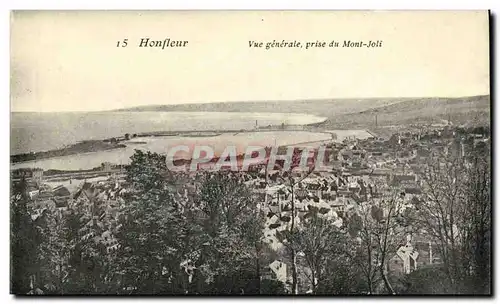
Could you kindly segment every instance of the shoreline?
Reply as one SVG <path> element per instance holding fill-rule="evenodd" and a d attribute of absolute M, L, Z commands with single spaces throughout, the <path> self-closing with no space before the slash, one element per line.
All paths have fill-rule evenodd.
<path fill-rule="evenodd" d="M 28 163 L 53 158 L 89 153 L 106 151 L 128 147 L 122 142 L 143 137 L 214 137 L 229 133 L 244 133 L 259 132 L 282 131 L 322 131 L 314 129 L 326 124 L 327 118 L 324 118 L 324 121 L 300 125 L 272 125 L 251 129 L 217 130 L 203 130 L 181 131 L 160 131 L 144 132 L 125 136 L 105 138 L 100 140 L 85 140 L 80 142 L 74 143 L 62 148 L 45 151 L 32 151 L 25 153 L 10 155 L 10 164 Z"/>
<path fill-rule="evenodd" d="M 98 152 L 106 151 L 123 148 L 126 148 L 127 146 L 123 144 L 119 144 L 118 142 L 106 142 L 102 140 L 88 140 L 72 144 L 60 149 L 36 152 L 25 153 L 12 155 L 10 157 L 10 164 L 27 163 L 47 159 L 68 156 L 79 154 Z"/>

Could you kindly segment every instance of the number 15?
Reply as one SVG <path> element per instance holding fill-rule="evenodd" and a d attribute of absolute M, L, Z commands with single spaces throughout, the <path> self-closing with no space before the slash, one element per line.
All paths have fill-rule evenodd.
<path fill-rule="evenodd" d="M 123 39 L 122 43 L 121 41 L 119 41 L 117 42 L 117 46 L 118 48 L 121 44 L 122 47 L 126 47 L 128 43 L 128 39 Z"/>

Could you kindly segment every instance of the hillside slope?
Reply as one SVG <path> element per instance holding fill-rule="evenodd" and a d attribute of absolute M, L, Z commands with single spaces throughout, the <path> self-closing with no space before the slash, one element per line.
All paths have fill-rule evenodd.
<path fill-rule="evenodd" d="M 116 110 L 120 111 L 151 111 L 172 112 L 181 111 L 190 112 L 194 111 L 207 112 L 261 112 L 300 113 L 311 114 L 328 118 L 325 126 L 333 128 L 374 127 L 376 114 L 378 126 L 420 123 L 441 123 L 445 120 L 451 119 L 452 123 L 461 124 L 472 122 L 489 123 L 490 117 L 490 95 L 455 98 L 380 98 L 346 99 L 299 100 L 293 101 L 224 102 L 170 105 L 159 105 L 143 106 Z"/>
<path fill-rule="evenodd" d="M 165 105 L 158 105 L 142 106 L 116 110 L 119 111 L 159 111 L 174 112 L 182 111 L 191 112 L 195 111 L 208 112 L 254 112 L 277 113 L 301 113 L 310 114 L 327 117 L 331 117 L 336 115 L 355 112 L 397 103 L 408 99 L 384 98 L 372 98 L 368 99 L 333 99 L 299 100 L 267 101 L 250 101 L 228 102 L 203 103 L 189 104 Z"/>
<path fill-rule="evenodd" d="M 423 123 L 446 123 L 449 119 L 453 124 L 490 123 L 490 95 L 459 98 L 421 98 L 408 100 L 393 104 L 347 114 L 330 117 L 327 123 L 329 126 L 356 127 L 374 127 L 376 119 L 378 126 L 397 125 Z"/>

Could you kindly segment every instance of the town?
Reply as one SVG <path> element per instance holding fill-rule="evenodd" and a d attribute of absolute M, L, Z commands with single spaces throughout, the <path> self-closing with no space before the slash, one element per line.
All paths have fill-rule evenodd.
<path fill-rule="evenodd" d="M 53 216 L 58 224 L 64 218 L 78 213 L 85 221 L 76 233 L 89 247 L 89 240 L 93 240 L 105 249 L 103 254 L 110 255 L 129 246 L 119 242 L 123 217 L 127 217 L 125 204 L 138 190 L 137 180 L 147 171 L 157 178 L 169 180 L 165 187 L 158 190 L 145 190 L 144 195 L 169 196 L 172 200 L 182 202 L 182 208 L 202 208 L 194 206 L 209 199 L 203 199 L 207 185 L 221 178 L 225 184 L 233 185 L 230 194 L 218 193 L 228 199 L 227 217 L 237 208 L 241 212 L 246 209 L 237 204 L 246 198 L 256 200 L 253 211 L 262 223 L 257 234 L 261 244 L 257 254 L 259 287 L 264 280 L 282 285 L 281 293 L 340 293 L 327 288 L 323 259 L 327 257 L 318 256 L 316 239 L 319 227 L 353 243 L 351 247 L 342 243 L 339 249 L 349 264 L 357 265 L 365 283 L 342 292 L 349 293 L 395 293 L 402 288 L 395 278 L 402 278 L 418 270 L 455 266 L 447 247 L 442 244 L 450 239 L 432 230 L 436 224 L 430 219 L 417 218 L 423 214 L 434 215 L 429 202 L 441 199 L 433 187 L 447 179 L 436 173 L 440 170 L 455 179 L 443 186 L 449 191 L 463 191 L 445 187 L 465 187 L 466 181 L 459 185 L 460 174 L 476 168 L 478 155 L 488 155 L 491 143 L 489 127 L 458 127 L 450 125 L 444 127 L 410 128 L 385 137 L 375 135 L 367 139 L 347 138 L 342 142 L 326 141 L 325 160 L 329 166 L 316 166 L 314 157 L 307 160 L 310 170 L 292 170 L 300 164 L 303 149 L 312 147 L 297 145 L 291 168 L 286 170 L 280 166 L 280 159 L 273 168 L 268 166 L 270 153 L 261 162 L 250 165 L 248 171 L 234 172 L 229 169 L 218 172 L 200 170 L 166 173 L 159 168 L 166 168 L 165 156 L 141 153 L 134 155 L 130 166 L 107 163 L 82 175 L 83 180 L 78 180 L 79 172 L 54 177 L 40 169 L 13 171 L 13 192 L 13 201 L 24 201 L 32 223 L 46 222 Z M 203 263 L 199 256 L 202 248 L 192 248 L 192 252 L 185 252 L 178 266 L 183 270 L 185 293 L 196 293 L 193 280 Z M 32 289 L 44 293 L 56 292 L 57 283 L 50 287 L 38 284 L 42 278 L 31 277 Z M 133 293 L 140 287 L 126 283 L 119 292 Z M 70 275 L 67 269 L 57 268 L 61 283 Z M 269 252 L 265 264 L 259 264 L 264 246 Z M 362 251 L 359 256 L 353 257 L 354 252 L 342 252 L 349 247 Z M 240 186 L 252 192 L 245 195 L 234 193 Z M 452 234 L 461 231 L 463 227 L 448 227 Z M 157 189 L 148 181 L 144 181 L 150 189 Z M 245 287 L 238 287 L 237 293 L 244 293 Z M 216 193 L 226 186 L 217 184 Z M 465 273 L 472 273 L 475 269 L 471 266 Z M 133 169 L 134 163 L 141 165 L 140 169 Z M 287 147 L 280 147 L 281 154 Z"/>

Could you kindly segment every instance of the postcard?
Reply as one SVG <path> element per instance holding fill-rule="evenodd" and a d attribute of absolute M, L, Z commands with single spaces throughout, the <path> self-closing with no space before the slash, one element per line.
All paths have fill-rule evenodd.
<path fill-rule="evenodd" d="M 11 11 L 10 132 L 11 293 L 17 295 L 308 295 L 492 295 L 492 270 L 490 44 L 490 16 L 488 11 Z"/>

